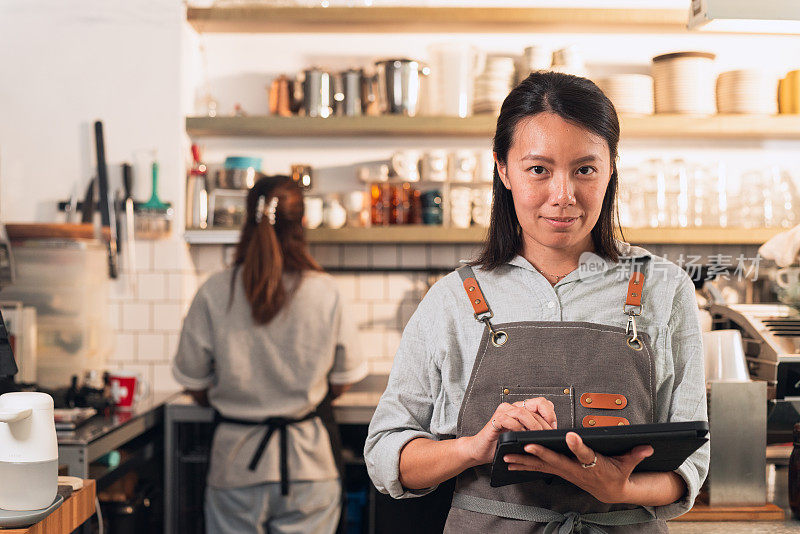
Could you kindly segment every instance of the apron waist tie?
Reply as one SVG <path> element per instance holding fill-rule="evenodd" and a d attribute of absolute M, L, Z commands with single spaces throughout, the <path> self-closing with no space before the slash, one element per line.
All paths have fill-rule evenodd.
<path fill-rule="evenodd" d="M 299 419 L 294 419 L 279 417 L 273 417 L 260 421 L 252 421 L 226 417 L 217 412 L 216 423 L 227 423 L 254 426 L 265 426 L 266 430 L 253 455 L 248 465 L 250 471 L 254 472 L 275 430 L 279 431 L 280 444 L 279 451 L 281 494 L 285 496 L 289 493 L 288 446 L 288 438 L 287 427 L 292 424 L 299 423 L 319 416 L 316 410 Z"/>
<path fill-rule="evenodd" d="M 580 514 L 575 512 L 560 513 L 544 508 L 481 498 L 476 496 L 459 493 L 455 493 L 452 502 L 452 507 L 506 518 L 527 521 L 546 523 L 545 534 L 608 534 L 601 526 L 614 526 L 629 525 L 648 522 L 656 519 L 651 512 L 641 507 L 628 510 L 621 510 L 608 512 Z"/>

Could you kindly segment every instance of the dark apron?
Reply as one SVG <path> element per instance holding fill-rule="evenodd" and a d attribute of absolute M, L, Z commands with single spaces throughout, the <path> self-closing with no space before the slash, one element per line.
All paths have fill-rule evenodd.
<path fill-rule="evenodd" d="M 346 508 L 345 475 L 341 436 L 338 425 L 334 417 L 330 389 L 319 405 L 303 418 L 296 419 L 284 418 L 270 418 L 260 421 L 255 421 L 226 417 L 214 408 L 215 415 L 209 448 L 209 459 L 212 453 L 214 434 L 219 423 L 227 423 L 251 426 L 266 426 L 265 433 L 255 452 L 248 466 L 249 471 L 255 470 L 266 448 L 273 433 L 278 429 L 280 437 L 280 447 L 279 452 L 281 493 L 285 496 L 289 493 L 288 441 L 287 426 L 318 417 L 320 418 L 327 431 L 341 486 L 341 514 L 336 534 L 344 534 L 346 527 Z M 239 266 L 236 266 L 231 281 L 230 303 L 233 303 L 235 281 Z"/>
<path fill-rule="evenodd" d="M 319 417 L 326 429 L 342 487 L 341 506 L 341 514 L 337 533 L 342 534 L 346 528 L 346 502 L 344 468 L 340 431 L 333 415 L 332 401 L 329 392 L 320 404 L 312 411 L 304 417 L 296 419 L 277 417 L 272 417 L 259 421 L 255 421 L 226 417 L 215 409 L 214 432 L 218 424 L 225 423 L 252 426 L 265 426 L 265 432 L 248 465 L 248 470 L 255 470 L 273 434 L 278 430 L 280 442 L 279 452 L 281 493 L 285 496 L 290 492 L 290 475 L 288 465 L 288 437 L 287 426 Z"/>
<path fill-rule="evenodd" d="M 636 318 L 641 312 L 641 291 L 644 281 L 643 265 L 646 257 L 635 262 L 624 307 L 620 298 L 620 308 L 608 310 L 609 315 L 625 312 L 628 316 L 628 329 L 586 322 L 521 322 L 492 325 L 492 315 L 471 268 L 458 269 L 475 312 L 475 318 L 486 325 L 458 417 L 457 437 L 476 435 L 481 430 L 502 402 L 512 403 L 535 397 L 544 397 L 554 403 L 559 429 L 650 423 L 655 422 L 655 365 L 649 338 L 636 330 Z M 490 486 L 491 465 L 481 465 L 464 471 L 456 478 L 456 488 L 444 531 L 448 534 L 463 534 L 472 532 L 559 533 L 583 532 L 598 533 L 668 533 L 665 521 L 655 519 L 649 511 L 636 505 L 602 503 L 587 492 L 559 477 L 549 476 L 532 481 L 495 488 Z"/>

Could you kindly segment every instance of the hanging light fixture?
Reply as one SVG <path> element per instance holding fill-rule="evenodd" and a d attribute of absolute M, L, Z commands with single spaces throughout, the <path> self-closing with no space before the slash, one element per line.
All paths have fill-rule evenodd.
<path fill-rule="evenodd" d="M 723 32 L 764 33 L 789 34 L 800 34 L 800 1 L 796 0 L 692 0 L 689 15 L 688 30 Z"/>

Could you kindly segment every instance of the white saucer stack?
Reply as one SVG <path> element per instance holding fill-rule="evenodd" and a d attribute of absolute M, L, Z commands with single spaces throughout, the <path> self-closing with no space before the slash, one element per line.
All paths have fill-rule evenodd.
<path fill-rule="evenodd" d="M 473 109 L 474 113 L 498 113 L 504 100 L 512 88 L 515 77 L 515 58 L 510 56 L 490 55 L 486 58 L 485 70 L 476 77 Z"/>
<path fill-rule="evenodd" d="M 664 113 L 710 115 L 716 113 L 714 63 L 715 55 L 707 52 L 678 52 L 653 57 L 652 71 L 654 82 L 655 108 L 656 113 Z"/>
<path fill-rule="evenodd" d="M 716 85 L 717 107 L 719 113 L 728 114 L 751 114 L 768 115 L 777 113 L 777 77 L 757 69 L 744 69 L 724 72 L 718 76 Z"/>
<path fill-rule="evenodd" d="M 518 58 L 517 62 L 516 83 L 518 84 L 530 75 L 532 72 L 551 69 L 552 55 L 550 50 L 542 46 L 536 46 L 530 46 L 525 48 L 523 54 Z"/>
<path fill-rule="evenodd" d="M 616 74 L 598 80 L 598 86 L 613 103 L 618 113 L 645 115 L 650 115 L 654 113 L 654 91 L 653 79 L 650 75 L 636 74 Z"/>

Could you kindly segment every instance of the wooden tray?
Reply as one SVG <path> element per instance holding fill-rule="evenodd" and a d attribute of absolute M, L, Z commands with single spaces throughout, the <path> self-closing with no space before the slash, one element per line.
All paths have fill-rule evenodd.
<path fill-rule="evenodd" d="M 95 503 L 96 489 L 94 480 L 84 480 L 84 486 L 70 495 L 54 512 L 39 522 L 26 528 L 20 529 L 0 529 L 0 534 L 68 534 L 74 531 L 95 513 Z"/>

